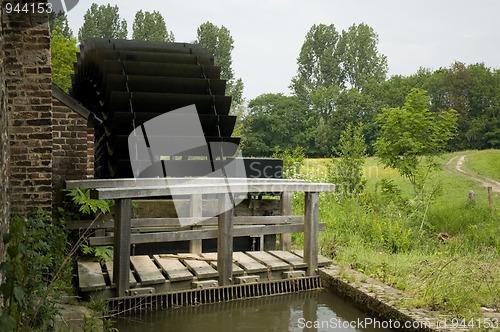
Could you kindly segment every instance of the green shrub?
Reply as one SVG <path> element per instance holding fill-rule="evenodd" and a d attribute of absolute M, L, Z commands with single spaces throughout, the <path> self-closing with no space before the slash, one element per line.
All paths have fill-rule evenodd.
<path fill-rule="evenodd" d="M 6 280 L 0 287 L 4 300 L 0 327 L 1 331 L 36 329 L 46 330 L 53 324 L 53 320 L 57 312 L 56 304 L 60 299 L 63 291 L 70 286 L 62 282 L 54 282 L 58 272 L 68 251 L 67 234 L 64 222 L 60 219 L 53 219 L 49 213 L 40 209 L 26 215 L 28 217 L 15 216 L 11 222 L 9 232 L 3 236 L 3 241 L 7 248 L 7 260 L 0 265 L 0 269 L 5 273 Z"/>

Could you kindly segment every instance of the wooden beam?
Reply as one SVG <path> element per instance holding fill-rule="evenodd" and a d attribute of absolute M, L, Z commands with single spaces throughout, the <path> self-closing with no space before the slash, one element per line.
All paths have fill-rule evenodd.
<path fill-rule="evenodd" d="M 318 223 L 319 215 L 319 193 L 309 193 L 305 193 L 304 232 L 304 260 L 307 265 L 307 276 L 313 276 L 317 274 L 318 264 L 318 249 L 319 221 Z"/>
<path fill-rule="evenodd" d="M 145 227 L 172 227 L 184 225 L 211 226 L 215 226 L 218 225 L 218 218 L 215 217 L 204 219 L 197 217 L 191 218 L 136 218 L 131 220 L 131 228 Z M 262 225 L 285 224 L 289 224 L 304 223 L 304 216 L 234 216 L 234 225 Z M 114 223 L 113 219 L 103 221 L 96 221 L 91 226 L 92 220 L 76 221 L 71 221 L 67 223 L 67 229 L 86 229 L 90 227 L 93 229 L 104 228 L 114 228 Z"/>
<path fill-rule="evenodd" d="M 84 189 L 113 188 L 128 187 L 156 186 L 167 185 L 173 185 L 185 183 L 190 180 L 183 178 L 127 178 L 125 179 L 98 179 L 76 180 L 65 180 L 66 188 L 69 189 L 79 188 Z M 291 179 L 254 178 L 245 178 L 244 180 L 248 183 L 253 183 L 258 184 L 264 182 L 273 182 L 296 183 L 305 183 L 305 180 Z M 195 181 L 205 184 L 215 184 L 213 185 L 225 184 L 225 178 L 204 177 L 206 178 L 200 177 Z M 233 177 L 230 181 L 236 181 Z"/>
<path fill-rule="evenodd" d="M 218 215 L 217 258 L 217 267 L 219 274 L 219 286 L 226 286 L 232 284 L 232 273 L 233 251 L 233 235 L 234 231 L 233 226 L 233 216 L 234 212 L 231 199 L 230 194 L 221 194 L 219 197 L 219 211 L 224 211 Z"/>
<path fill-rule="evenodd" d="M 131 234 L 130 244 L 152 243 L 182 241 L 186 241 L 196 239 L 210 239 L 217 238 L 218 234 L 217 229 L 205 229 L 201 230 L 174 231 L 170 232 L 147 233 Z M 297 233 L 304 232 L 304 224 L 288 224 L 286 225 L 271 225 L 263 227 L 258 225 L 250 226 L 244 226 L 234 227 L 233 237 L 254 236 L 268 234 L 291 233 Z M 107 236 L 103 237 L 95 237 L 89 238 L 89 244 L 92 246 L 113 245 L 114 237 L 112 236 Z M 321 222 L 318 226 L 320 231 L 326 230 L 326 224 Z"/>
<path fill-rule="evenodd" d="M 117 296 L 121 297 L 126 295 L 126 293 L 129 289 L 129 278 L 130 256 L 130 242 L 131 208 L 131 199 L 117 199 L 115 203 L 114 252 L 113 263 L 114 270 L 113 281 L 117 286 L 116 288 Z"/>
<path fill-rule="evenodd" d="M 292 212 L 292 193 L 287 192 L 281 194 L 280 207 L 280 215 L 283 216 L 291 216 Z M 280 236 L 280 249 L 286 251 L 287 251 L 291 250 L 292 240 L 292 234 L 290 233 L 281 233 Z"/>
<path fill-rule="evenodd" d="M 207 194 L 222 194 L 227 192 L 227 186 L 222 186 L 211 184 L 183 184 L 171 186 L 163 185 L 134 187 L 112 188 L 100 188 L 91 190 L 91 197 L 95 199 L 110 199 L 151 197 L 162 196 L 172 196 L 173 191 L 176 195 Z M 240 193 L 244 194 L 249 193 L 257 194 L 292 192 L 335 192 L 335 184 L 314 183 L 282 182 L 277 182 L 248 183 L 240 179 L 236 181 L 233 179 L 227 179 L 232 193 Z"/>
<path fill-rule="evenodd" d="M 192 194 L 190 201 L 190 217 L 196 218 L 198 217 L 202 217 L 202 209 L 203 211 L 202 202 L 202 195 L 198 194 Z M 201 255 L 202 253 L 202 239 L 196 240 L 190 240 L 190 253 Z M 201 226 L 194 225 L 190 228 L 193 230 L 201 229 Z"/>

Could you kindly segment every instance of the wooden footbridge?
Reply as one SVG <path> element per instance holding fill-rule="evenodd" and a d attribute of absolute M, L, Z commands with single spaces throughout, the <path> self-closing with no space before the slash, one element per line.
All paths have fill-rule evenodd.
<path fill-rule="evenodd" d="M 81 292 L 103 291 L 114 306 L 127 309 L 133 307 L 156 308 L 284 293 L 321 287 L 317 267 L 329 264 L 328 260 L 318 255 L 318 231 L 326 229 L 326 224 L 318 222 L 320 192 L 334 192 L 334 184 L 308 183 L 299 180 L 198 178 L 197 185 L 183 183 L 186 179 L 123 179 L 67 181 L 66 188 L 89 188 L 93 198 L 115 200 L 113 219 L 75 222 L 68 226 L 74 229 L 95 228 L 95 236 L 88 239 L 91 246 L 114 245 L 113 262 L 102 265 L 94 259 L 81 257 L 78 261 L 79 288 Z M 179 218 L 172 216 L 157 218 L 133 218 L 132 201 L 163 197 L 163 204 L 168 204 L 173 192 L 181 194 L 190 213 L 190 218 Z M 151 252 L 146 255 L 131 255 L 131 247 L 137 244 L 161 243 L 190 240 L 190 252 L 182 253 Z M 248 236 L 262 239 L 256 251 L 233 252 L 233 238 Z M 292 192 L 305 192 L 304 216 L 292 216 Z M 291 234 L 304 232 L 304 250 L 291 250 Z M 204 252 L 202 245 L 203 239 L 217 239 L 217 252 Z M 252 198 L 257 197 L 264 201 L 263 197 L 275 197 L 267 200 L 279 204 L 275 210 L 269 208 L 269 204 L 253 204 Z M 243 208 L 231 206 L 231 197 L 246 195 Z M 279 251 L 274 244 L 266 245 L 266 237 L 275 239 L 279 233 Z M 227 207 L 217 217 L 210 217 L 214 207 Z M 231 192 L 226 191 L 229 180 Z M 266 205 L 266 209 L 257 208 Z"/>

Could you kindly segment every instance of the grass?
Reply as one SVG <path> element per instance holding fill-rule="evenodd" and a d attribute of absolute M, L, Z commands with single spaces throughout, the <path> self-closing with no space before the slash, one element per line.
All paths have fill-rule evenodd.
<path fill-rule="evenodd" d="M 492 179 L 500 183 L 500 150 L 485 150 L 475 152 L 468 155 L 467 164 L 468 168 L 474 172 L 474 173 L 479 174 Z"/>
<path fill-rule="evenodd" d="M 408 306 L 424 306 L 451 314 L 458 318 L 481 318 L 481 306 L 499 309 L 500 297 L 500 214 L 500 197 L 496 193 L 494 197 L 494 205 L 498 209 L 492 214 L 489 208 L 487 190 L 477 182 L 455 170 L 458 157 L 444 169 L 444 164 L 456 156 L 468 155 L 462 168 L 500 182 L 500 150 L 483 151 L 469 151 L 445 154 L 439 160 L 444 170 L 435 173 L 427 184 L 427 189 L 438 188 L 429 205 L 414 202 L 412 186 L 394 170 L 381 167 L 375 158 L 367 158 L 364 170 L 367 181 L 365 193 L 356 199 L 346 198 L 332 194 L 322 194 L 320 206 L 320 222 L 327 222 L 327 232 L 320 232 L 320 247 L 323 255 L 332 257 L 342 266 L 348 266 L 411 294 L 411 298 L 404 304 Z M 317 182 L 325 181 L 328 159 L 307 159 L 302 170 L 304 178 Z M 303 212 L 303 197 L 298 195 L 294 197 L 294 214 Z M 476 193 L 474 204 L 467 204 L 469 189 Z M 295 246 L 301 246 L 302 240 L 301 234 L 295 234 L 294 241 Z M 392 182 L 392 186 L 381 189 L 382 179 Z"/>

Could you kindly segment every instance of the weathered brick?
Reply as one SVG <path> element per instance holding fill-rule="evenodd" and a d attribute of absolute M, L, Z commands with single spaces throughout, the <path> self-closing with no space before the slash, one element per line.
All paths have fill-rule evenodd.
<path fill-rule="evenodd" d="M 47 119 L 36 119 L 28 120 L 26 121 L 27 125 L 34 126 L 49 126 L 52 124 L 52 120 L 49 118 Z"/>

